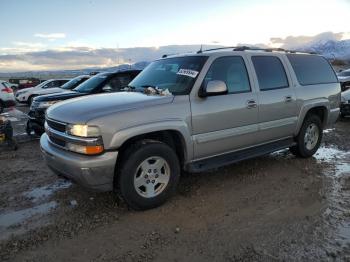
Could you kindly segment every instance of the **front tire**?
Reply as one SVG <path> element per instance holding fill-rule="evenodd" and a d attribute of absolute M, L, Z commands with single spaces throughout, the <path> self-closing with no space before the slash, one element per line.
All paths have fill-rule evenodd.
<path fill-rule="evenodd" d="M 323 133 L 321 119 L 316 115 L 311 115 L 306 117 L 297 137 L 296 138 L 296 143 L 298 144 L 290 148 L 290 151 L 295 155 L 299 157 L 306 158 L 310 157 L 315 154 L 319 147 L 322 140 Z"/>
<path fill-rule="evenodd" d="M 0 101 L 0 114 L 3 113 L 5 107 L 2 101 Z"/>
<path fill-rule="evenodd" d="M 118 184 L 117 186 L 122 197 L 129 206 L 136 210 L 144 210 L 157 207 L 164 203 L 172 194 L 175 190 L 179 180 L 180 174 L 180 167 L 178 157 L 171 147 L 164 143 L 156 141 L 143 141 L 137 143 L 124 152 L 121 163 L 121 167 L 118 173 Z"/>
<path fill-rule="evenodd" d="M 28 106 L 32 106 L 31 105 L 35 97 L 34 95 L 33 95 L 29 97 L 27 101 Z"/>

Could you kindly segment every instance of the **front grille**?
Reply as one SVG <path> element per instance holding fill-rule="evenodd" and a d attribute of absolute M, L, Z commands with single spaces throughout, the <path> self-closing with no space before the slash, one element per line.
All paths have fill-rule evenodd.
<path fill-rule="evenodd" d="M 47 125 L 51 128 L 57 131 L 61 132 L 65 132 L 66 130 L 66 125 L 62 123 L 54 121 L 55 120 L 46 119 Z"/>
<path fill-rule="evenodd" d="M 65 147 L 66 143 L 64 140 L 57 138 L 53 136 L 49 135 L 49 138 L 51 142 L 59 146 L 64 147 Z"/>

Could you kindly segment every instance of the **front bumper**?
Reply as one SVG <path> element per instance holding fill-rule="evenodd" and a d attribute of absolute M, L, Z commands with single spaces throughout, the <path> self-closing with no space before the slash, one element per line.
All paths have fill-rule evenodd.
<path fill-rule="evenodd" d="M 37 109 L 30 109 L 30 111 L 28 113 L 28 118 L 36 122 L 42 126 L 44 128 L 45 119 L 45 115 L 46 109 L 41 109 L 35 108 Z"/>
<path fill-rule="evenodd" d="M 113 183 L 115 171 L 115 167 L 118 154 L 118 151 L 106 152 L 97 156 L 86 156 L 71 152 L 57 147 L 51 144 L 47 135 L 43 134 L 40 140 L 41 149 L 47 164 L 55 173 L 71 180 L 89 189 L 100 191 L 113 191 Z"/>

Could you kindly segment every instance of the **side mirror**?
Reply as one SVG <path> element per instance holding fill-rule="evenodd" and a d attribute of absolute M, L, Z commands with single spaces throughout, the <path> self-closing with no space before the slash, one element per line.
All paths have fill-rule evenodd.
<path fill-rule="evenodd" d="M 111 86 L 109 85 L 105 85 L 102 89 L 103 92 L 111 92 L 112 90 Z"/>
<path fill-rule="evenodd" d="M 199 95 L 201 97 L 214 96 L 226 94 L 228 93 L 228 89 L 225 82 L 224 82 L 220 80 L 211 80 L 213 81 L 209 81 L 205 87 L 202 90 Z"/>

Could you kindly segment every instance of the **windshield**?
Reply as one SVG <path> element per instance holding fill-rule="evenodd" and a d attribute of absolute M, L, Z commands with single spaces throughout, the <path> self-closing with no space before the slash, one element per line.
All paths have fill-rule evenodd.
<path fill-rule="evenodd" d="M 11 85 L 7 82 L 2 82 L 3 85 L 7 88 L 11 88 Z"/>
<path fill-rule="evenodd" d="M 189 56 L 187 57 L 171 58 L 159 60 L 152 63 L 143 70 L 129 85 L 137 90 L 142 90 L 148 87 L 156 87 L 163 90 L 168 90 L 174 95 L 184 95 L 189 93 L 193 85 L 207 58 L 206 56 Z"/>
<path fill-rule="evenodd" d="M 51 80 L 47 80 L 35 86 L 35 88 L 40 88 L 49 83 L 50 81 Z"/>
<path fill-rule="evenodd" d="M 66 90 L 70 90 L 76 87 L 83 82 L 89 78 L 85 77 L 79 77 L 81 76 L 74 78 L 67 82 L 63 85 L 62 84 L 61 88 Z"/>
<path fill-rule="evenodd" d="M 106 80 L 110 74 L 106 73 L 102 73 L 94 76 L 89 79 L 81 84 L 73 90 L 82 93 L 88 93 L 92 92 L 92 91 Z"/>
<path fill-rule="evenodd" d="M 349 70 L 338 73 L 338 76 L 350 76 L 350 70 L 348 71 Z"/>

